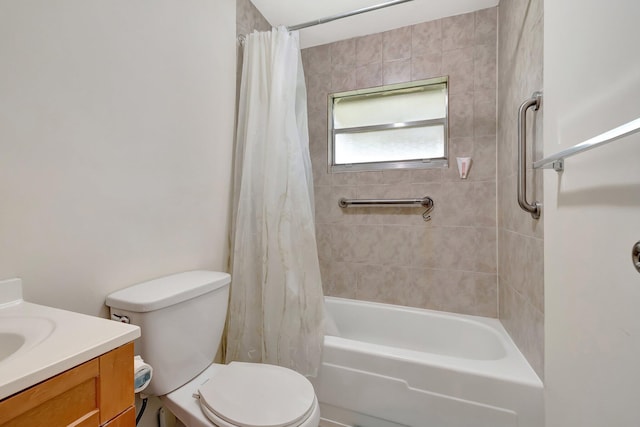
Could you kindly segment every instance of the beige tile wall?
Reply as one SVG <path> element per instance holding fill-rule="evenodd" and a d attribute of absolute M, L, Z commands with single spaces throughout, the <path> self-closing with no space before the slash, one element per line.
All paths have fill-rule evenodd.
<path fill-rule="evenodd" d="M 236 0 L 236 35 L 246 34 L 254 30 L 262 31 L 266 31 L 272 28 L 270 24 L 253 4 L 250 0 Z"/>
<path fill-rule="evenodd" d="M 499 26 L 498 43 L 499 47 L 498 128 L 498 242 L 499 318 L 539 376 L 543 376 L 544 335 L 543 236 L 544 207 L 541 220 L 533 220 L 530 215 L 519 208 L 516 199 L 517 113 L 520 104 L 535 91 L 542 89 L 543 53 L 543 0 L 501 0 L 499 7 Z M 528 141 L 532 141 L 535 159 L 541 158 L 543 108 L 534 115 L 529 115 Z M 529 169 L 528 174 L 530 178 L 528 199 L 542 201 L 542 172 Z M 531 163 L 532 153 L 530 148 L 527 165 Z"/>
<path fill-rule="evenodd" d="M 315 188 L 317 236 L 325 293 L 330 295 L 497 317 L 496 156 L 496 55 L 497 9 L 492 8 L 480 11 L 310 48 L 302 50 L 307 83 L 311 150 Z M 327 94 L 334 92 L 442 76 L 450 76 L 450 155 L 453 160 L 449 169 L 399 170 L 376 172 L 327 173 Z M 418 197 L 429 194 L 436 201 L 431 222 L 423 222 L 420 209 L 369 208 L 342 210 L 337 206 L 340 197 L 379 198 Z M 458 178 L 455 156 L 472 156 L 474 162 L 467 181 Z"/>

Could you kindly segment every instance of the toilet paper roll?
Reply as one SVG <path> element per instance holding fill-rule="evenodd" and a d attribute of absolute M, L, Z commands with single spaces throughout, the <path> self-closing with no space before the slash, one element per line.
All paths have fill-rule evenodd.
<path fill-rule="evenodd" d="M 151 366 L 143 361 L 143 359 L 137 354 L 134 358 L 134 392 L 138 393 L 145 389 L 149 384 L 152 378 L 153 370 Z"/>

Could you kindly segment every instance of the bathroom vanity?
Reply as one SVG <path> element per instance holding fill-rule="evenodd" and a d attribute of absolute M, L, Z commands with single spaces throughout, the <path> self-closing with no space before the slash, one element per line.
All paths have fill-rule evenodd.
<path fill-rule="evenodd" d="M 95 317 L 25 302 L 21 298 L 21 283 L 18 279 L 0 282 L 0 427 L 14 427 L 63 426 L 86 427 L 92 426 L 135 427 L 135 416 L 133 378 L 133 340 L 140 336 L 140 329 L 135 326 Z"/>
<path fill-rule="evenodd" d="M 55 376 L 45 381 L 0 401 L 0 426 L 83 426 L 131 427 L 135 425 L 135 413 L 133 387 L 133 344 L 129 343 Z"/>

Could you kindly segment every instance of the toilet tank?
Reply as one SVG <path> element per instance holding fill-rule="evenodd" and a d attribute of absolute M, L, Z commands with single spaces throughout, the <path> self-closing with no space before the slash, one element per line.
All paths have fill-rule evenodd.
<path fill-rule="evenodd" d="M 153 369 L 153 378 L 145 393 L 158 396 L 166 394 L 185 384 L 200 373 L 212 363 L 220 344 L 227 313 L 230 275 L 226 273 L 209 271 L 190 271 L 159 278 L 145 282 L 114 292 L 107 297 L 106 303 L 110 308 L 112 319 L 126 321 L 140 327 L 142 335 L 135 342 L 135 350 Z"/>

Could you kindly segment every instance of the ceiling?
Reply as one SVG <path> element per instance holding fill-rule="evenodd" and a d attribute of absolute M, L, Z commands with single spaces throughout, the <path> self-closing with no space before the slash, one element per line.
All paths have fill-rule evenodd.
<path fill-rule="evenodd" d="M 414 0 L 404 3 L 300 30 L 301 46 L 303 48 L 332 42 L 379 32 L 414 24 L 469 12 L 486 8 L 496 6 L 499 0 Z M 283 25 L 289 26 L 388 2 L 388 0 L 251 0 L 254 4 L 273 26 Z"/>

